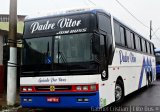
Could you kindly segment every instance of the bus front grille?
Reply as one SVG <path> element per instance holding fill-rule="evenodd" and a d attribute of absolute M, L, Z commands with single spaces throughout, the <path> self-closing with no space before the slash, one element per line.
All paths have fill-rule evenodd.
<path fill-rule="evenodd" d="M 35 90 L 38 92 L 42 92 L 53 91 L 68 91 L 72 90 L 72 86 L 63 86 L 58 85 L 54 86 L 35 86 Z"/>

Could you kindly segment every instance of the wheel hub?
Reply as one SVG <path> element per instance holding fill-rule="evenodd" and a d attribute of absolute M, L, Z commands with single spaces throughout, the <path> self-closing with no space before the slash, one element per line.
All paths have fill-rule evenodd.
<path fill-rule="evenodd" d="M 115 97 L 116 101 L 120 100 L 122 96 L 122 87 L 121 89 L 120 85 L 116 85 L 115 92 Z"/>

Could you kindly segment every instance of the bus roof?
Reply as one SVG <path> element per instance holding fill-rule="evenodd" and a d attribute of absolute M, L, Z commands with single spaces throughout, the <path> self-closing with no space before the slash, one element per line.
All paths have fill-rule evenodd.
<path fill-rule="evenodd" d="M 98 12 L 108 14 L 106 15 L 111 16 L 111 14 L 102 9 L 92 9 L 86 8 L 88 9 L 79 9 L 67 10 L 67 11 L 56 14 L 49 15 L 38 17 L 28 17 L 25 19 L 25 23 L 27 21 L 32 21 L 36 20 L 49 18 L 53 17 L 57 17 L 66 16 L 80 14 L 84 14 L 88 13 L 97 14 Z M 144 39 L 149 41 L 151 44 L 152 42 L 140 34 L 134 29 L 128 25 L 121 21 L 117 18 L 114 16 L 113 15 L 113 19 L 117 21 L 124 26 L 128 28 Z"/>
<path fill-rule="evenodd" d="M 29 17 L 29 16 L 25 18 L 25 21 L 30 21 L 42 19 L 53 17 L 57 17 L 66 16 L 80 14 L 91 13 L 95 14 L 99 12 L 104 13 L 110 16 L 110 13 L 107 13 L 105 10 L 101 9 L 79 9 L 75 10 L 68 10 L 64 12 L 56 14 L 49 15 L 45 15 L 40 17 Z"/>

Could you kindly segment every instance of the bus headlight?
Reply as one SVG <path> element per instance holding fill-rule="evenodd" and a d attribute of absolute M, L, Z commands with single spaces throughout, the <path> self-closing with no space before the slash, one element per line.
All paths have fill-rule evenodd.
<path fill-rule="evenodd" d="M 28 89 L 24 87 L 23 86 L 22 91 L 26 92 L 27 90 Z"/>
<path fill-rule="evenodd" d="M 76 86 L 76 90 L 80 90 L 78 91 L 82 90 L 82 87 L 81 86 Z"/>
<path fill-rule="evenodd" d="M 91 85 L 90 88 L 91 91 L 95 91 L 96 89 L 96 85 Z"/>
<path fill-rule="evenodd" d="M 30 87 L 29 86 L 28 91 L 32 91 L 32 88 Z"/>
<path fill-rule="evenodd" d="M 88 86 L 83 86 L 83 90 L 88 90 Z"/>

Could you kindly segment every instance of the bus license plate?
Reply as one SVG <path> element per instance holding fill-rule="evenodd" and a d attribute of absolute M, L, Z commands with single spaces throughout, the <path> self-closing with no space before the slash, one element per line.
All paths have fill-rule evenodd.
<path fill-rule="evenodd" d="M 58 97 L 48 97 L 47 100 L 47 102 L 52 102 L 56 103 L 60 102 L 60 98 Z"/>

